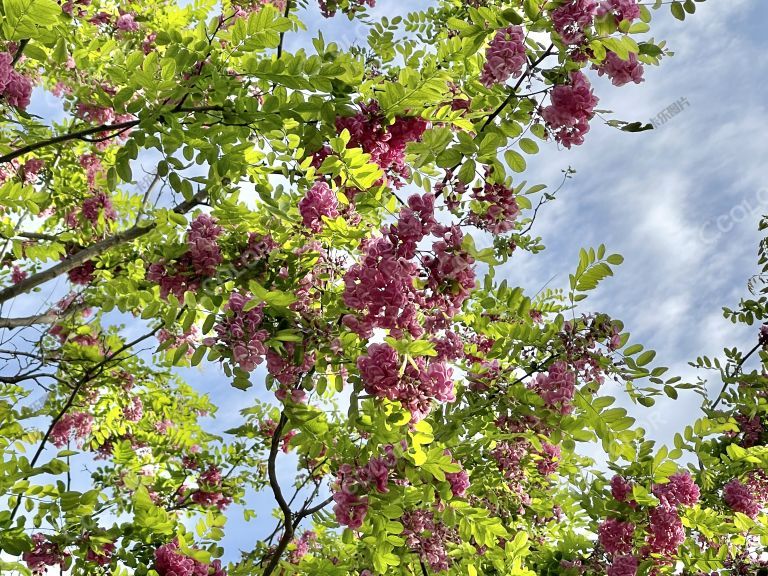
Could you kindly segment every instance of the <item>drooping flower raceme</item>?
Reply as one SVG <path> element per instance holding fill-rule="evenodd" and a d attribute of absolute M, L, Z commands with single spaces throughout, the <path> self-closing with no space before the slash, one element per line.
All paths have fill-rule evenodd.
<path fill-rule="evenodd" d="M 336 195 L 324 181 L 318 179 L 298 204 L 299 209 L 304 225 L 312 231 L 316 233 L 321 231 L 323 227 L 322 217 L 335 218 L 339 215 L 338 208 L 338 201 Z"/>
<path fill-rule="evenodd" d="M 81 412 L 76 412 L 63 415 L 54 425 L 51 431 L 50 440 L 55 446 L 60 448 L 65 446 L 67 442 L 73 439 L 80 444 L 85 437 L 90 434 L 94 420 L 93 416 L 87 413 Z"/>
<path fill-rule="evenodd" d="M 6 52 L 0 52 L 0 94 L 9 105 L 25 110 L 30 103 L 32 90 L 32 82 L 26 77 L 15 70 L 13 66 L 13 56 Z"/>
<path fill-rule="evenodd" d="M 511 77 L 519 77 L 526 62 L 525 34 L 521 26 L 510 26 L 504 29 L 499 30 L 489 44 L 486 50 L 486 60 L 480 80 L 487 87 L 506 82 Z"/>
<path fill-rule="evenodd" d="M 616 53 L 609 51 L 600 66 L 595 66 L 600 76 L 607 75 L 613 85 L 619 87 L 632 82 L 639 84 L 643 82 L 643 75 L 644 71 L 643 66 L 638 60 L 637 55 L 633 53 L 629 53 L 628 60 L 621 59 Z"/>
<path fill-rule="evenodd" d="M 207 338 L 202 342 L 207 346 L 214 346 L 220 344 L 231 353 L 233 362 L 246 372 L 251 372 L 264 361 L 266 353 L 266 347 L 264 343 L 269 335 L 266 330 L 260 328 L 263 317 L 263 303 L 246 311 L 245 306 L 253 299 L 249 295 L 233 292 L 226 307 L 224 318 L 219 321 L 214 328 L 217 334 L 217 338 Z"/>
<path fill-rule="evenodd" d="M 589 122 L 594 115 L 594 109 L 599 100 L 593 93 L 588 79 L 581 71 L 575 71 L 570 73 L 570 84 L 555 86 L 550 93 L 551 104 L 542 110 L 542 116 L 557 141 L 567 148 L 583 143 L 585 134 L 589 131 Z"/>
<path fill-rule="evenodd" d="M 638 567 L 638 561 L 636 557 L 632 556 L 622 556 L 614 559 L 612 563 L 607 570 L 607 576 L 636 576 Z"/>
<path fill-rule="evenodd" d="M 584 30 L 592 25 L 593 20 L 597 10 L 597 0 L 569 0 L 551 12 L 551 16 L 554 27 L 565 43 L 573 45 L 581 44 L 585 38 Z"/>
<path fill-rule="evenodd" d="M 570 403 L 574 396 L 576 378 L 574 373 L 569 369 L 567 364 L 561 360 L 552 364 L 547 373 L 539 374 L 535 379 L 533 383 L 533 388 L 537 391 L 544 401 L 547 407 L 558 410 L 563 414 L 567 414 L 571 412 L 572 408 Z"/>
<path fill-rule="evenodd" d="M 633 523 L 619 520 L 615 518 L 608 518 L 600 524 L 598 532 L 598 540 L 607 553 L 623 555 L 628 554 L 632 551 L 633 545 L 633 536 L 635 527 Z"/>
<path fill-rule="evenodd" d="M 749 487 L 736 478 L 725 484 L 723 491 L 723 497 L 726 504 L 734 511 L 743 513 L 751 518 L 756 518 L 760 511 L 761 507 Z"/>
<path fill-rule="evenodd" d="M 668 483 L 654 486 L 653 490 L 653 494 L 662 501 L 673 507 L 679 505 L 692 506 L 698 501 L 700 494 L 700 490 L 688 472 L 680 472 L 669 477 Z"/>

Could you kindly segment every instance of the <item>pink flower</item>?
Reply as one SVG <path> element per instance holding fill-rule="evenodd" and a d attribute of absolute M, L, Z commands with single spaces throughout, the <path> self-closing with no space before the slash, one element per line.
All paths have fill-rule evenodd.
<path fill-rule="evenodd" d="M 542 116 L 558 142 L 567 148 L 575 144 L 579 145 L 583 143 L 585 134 L 589 131 L 589 121 L 594 115 L 594 108 L 599 100 L 593 93 L 587 77 L 581 71 L 575 71 L 570 74 L 571 83 L 567 85 L 556 85 L 550 94 L 551 104 L 542 111 Z"/>
<path fill-rule="evenodd" d="M 685 539 L 685 534 L 682 523 L 675 509 L 666 505 L 661 505 L 651 510 L 649 516 L 649 527 L 648 544 L 651 552 L 667 555 L 672 555 L 676 553 L 680 545 Z"/>
<path fill-rule="evenodd" d="M 544 401 L 547 407 L 557 409 L 563 414 L 567 414 L 571 412 L 572 408 L 570 403 L 575 393 L 575 385 L 576 379 L 575 375 L 564 361 L 558 361 L 550 366 L 548 373 L 538 375 L 533 382 L 533 388 L 537 391 Z"/>
<path fill-rule="evenodd" d="M 699 488 L 694 482 L 692 478 L 688 472 L 680 472 L 669 477 L 669 482 L 665 484 L 659 484 L 654 486 L 653 493 L 657 498 L 673 507 L 679 505 L 691 506 L 698 502 L 700 494 Z"/>
<path fill-rule="evenodd" d="M 615 53 L 609 51 L 600 66 L 594 66 L 598 71 L 599 76 L 606 75 L 610 78 L 613 85 L 619 87 L 631 82 L 638 84 L 643 83 L 643 74 L 644 70 L 642 64 L 637 60 L 637 55 L 633 53 L 629 53 L 629 60 L 623 60 Z"/>
<path fill-rule="evenodd" d="M 633 545 L 634 524 L 630 522 L 624 522 L 614 518 L 608 518 L 600 524 L 598 532 L 598 540 L 608 554 L 628 554 L 632 551 Z"/>
<path fill-rule="evenodd" d="M 217 225 L 217 221 L 206 214 L 200 214 L 192 221 L 187 235 L 188 257 L 191 262 L 191 267 L 197 275 L 208 277 L 215 275 L 217 267 L 222 261 L 221 250 L 217 243 L 218 239 L 222 232 L 222 228 Z"/>
<path fill-rule="evenodd" d="M 312 231 L 316 233 L 321 231 L 323 227 L 322 217 L 335 218 L 339 215 L 338 210 L 338 201 L 335 194 L 324 181 L 318 180 L 300 201 L 298 206 L 304 225 Z"/>
<path fill-rule="evenodd" d="M 627 502 L 627 498 L 632 494 L 632 484 L 619 475 L 614 475 L 611 481 L 611 491 L 613 498 L 620 502 Z"/>
<path fill-rule="evenodd" d="M 497 84 L 505 83 L 511 77 L 519 77 L 526 62 L 525 35 L 521 26 L 511 26 L 498 31 L 486 50 L 486 60 L 480 80 L 487 88 Z"/>
<path fill-rule="evenodd" d="M 133 422 L 137 422 L 142 419 L 143 413 L 143 404 L 140 398 L 135 395 L 131 400 L 129 404 L 123 408 L 123 414 L 126 420 Z"/>
<path fill-rule="evenodd" d="M 603 0 L 598 10 L 598 15 L 603 16 L 607 14 L 614 15 L 617 24 L 624 20 L 631 22 L 640 17 L 640 8 L 636 0 Z"/>
<path fill-rule="evenodd" d="M 26 109 L 30 102 L 32 90 L 32 82 L 13 68 L 13 56 L 6 52 L 0 52 L 0 95 L 12 106 L 22 109 Z"/>
<path fill-rule="evenodd" d="M 135 31 L 139 29 L 139 24 L 135 20 L 134 14 L 130 13 L 124 13 L 119 16 L 116 21 L 115 25 L 117 29 L 125 31 Z"/>
<path fill-rule="evenodd" d="M 542 452 L 540 453 L 541 459 L 537 461 L 537 468 L 540 474 L 547 476 L 554 474 L 558 470 L 561 451 L 560 446 L 553 445 L 543 441 L 542 446 Z"/>
<path fill-rule="evenodd" d="M 483 211 L 479 213 L 473 211 L 470 215 L 470 222 L 477 227 L 488 231 L 494 234 L 502 234 L 513 229 L 515 220 L 518 216 L 520 211 L 513 190 L 501 184 L 491 184 L 486 182 L 482 188 L 475 188 L 472 193 L 472 198 L 478 202 Z"/>
<path fill-rule="evenodd" d="M 28 277 L 28 273 L 20 268 L 19 266 L 14 264 L 12 269 L 11 276 L 11 282 L 14 284 L 18 284 L 24 280 Z"/>
<path fill-rule="evenodd" d="M 46 573 L 48 566 L 59 565 L 62 569 L 66 558 L 69 554 L 61 550 L 58 544 L 51 542 L 43 533 L 37 533 L 32 536 L 33 549 L 22 554 L 22 559 L 33 573 L 40 574 Z"/>
<path fill-rule="evenodd" d="M 226 572 L 221 568 L 221 564 L 219 560 L 215 560 L 209 564 L 203 563 L 186 556 L 181 553 L 178 548 L 178 544 L 175 540 L 156 549 L 154 556 L 155 557 L 154 568 L 160 576 L 226 576 Z"/>
<path fill-rule="evenodd" d="M 636 557 L 632 556 L 623 556 L 614 559 L 611 565 L 607 570 L 607 576 L 636 576 L 638 565 L 638 561 Z"/>
<path fill-rule="evenodd" d="M 760 511 L 761 507 L 749 487 L 737 479 L 733 479 L 724 486 L 723 495 L 725 503 L 734 511 L 743 513 L 751 518 L 756 518 Z"/>
<path fill-rule="evenodd" d="M 50 440 L 56 447 L 61 448 L 65 446 L 71 439 L 75 439 L 80 446 L 84 438 L 90 434 L 94 420 L 92 415 L 82 412 L 64 414 L 54 425 L 51 431 Z"/>
<path fill-rule="evenodd" d="M 450 485 L 452 493 L 454 497 L 464 497 L 470 485 L 469 475 L 466 470 L 462 470 L 454 473 L 446 473 L 445 476 Z"/>
<path fill-rule="evenodd" d="M 597 2 L 594 0 L 568 0 L 552 12 L 551 16 L 555 30 L 561 37 L 566 44 L 576 45 L 581 44 L 585 38 L 584 30 L 592 24 L 597 8 Z"/>

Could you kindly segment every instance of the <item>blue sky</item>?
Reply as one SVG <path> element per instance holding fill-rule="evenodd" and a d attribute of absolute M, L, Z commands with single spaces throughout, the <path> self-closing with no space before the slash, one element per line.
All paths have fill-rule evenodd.
<path fill-rule="evenodd" d="M 601 108 L 613 110 L 618 119 L 645 122 L 683 97 L 691 105 L 657 130 L 635 134 L 623 133 L 595 121 L 584 145 L 568 151 L 545 145 L 541 154 L 528 159 L 527 181 L 556 187 L 568 165 L 578 171 L 552 203 L 548 204 L 537 219 L 535 231 L 549 248 L 540 255 L 517 254 L 504 269 L 505 276 L 532 294 L 554 277 L 550 286 L 565 286 L 578 257 L 578 248 L 603 244 L 627 258 L 616 274 L 586 301 L 586 308 L 606 312 L 624 321 L 634 340 L 658 351 L 656 362 L 671 368 L 671 373 L 693 379 L 694 373 L 687 362 L 702 354 L 717 355 L 725 345 L 746 347 L 755 341 L 756 330 L 733 325 L 722 317 L 722 306 L 735 306 L 746 293 L 746 280 L 756 272 L 757 222 L 768 207 L 768 180 L 761 164 L 768 155 L 766 92 L 764 78 L 768 77 L 768 43 L 763 26 L 768 22 L 768 3 L 760 0 L 712 0 L 697 4 L 698 12 L 684 23 L 673 20 L 666 9 L 655 13 L 654 37 L 666 39 L 676 56 L 665 60 L 660 68 L 646 69 L 646 83 L 614 89 L 606 78 L 592 78 Z M 191 382 L 210 395 L 221 408 L 216 428 L 222 431 L 240 421 L 237 411 L 259 392 L 236 391 L 215 367 L 185 371 Z M 696 415 L 697 397 L 688 394 L 676 403 L 661 401 L 652 409 L 631 408 L 631 412 L 655 439 L 665 440 Z M 245 530 L 236 508 L 230 515 L 226 542 L 228 559 L 235 559 L 239 547 L 247 548 L 273 527 L 272 500 L 268 495 L 255 497 L 250 506 L 259 509 L 259 518 Z M 321 27 L 326 39 L 336 39 L 343 45 L 361 36 L 362 28 L 343 19 L 322 20 L 315 8 L 309 21 L 310 28 Z M 391 0 L 379 0 L 373 15 L 395 15 L 405 4 Z M 284 483 L 289 484 L 294 471 L 290 457 L 279 466 Z M 408 9 L 429 5 L 425 1 L 405 3 Z M 288 36 L 288 49 L 298 47 L 297 39 Z M 261 372 L 252 379 L 259 383 Z"/>

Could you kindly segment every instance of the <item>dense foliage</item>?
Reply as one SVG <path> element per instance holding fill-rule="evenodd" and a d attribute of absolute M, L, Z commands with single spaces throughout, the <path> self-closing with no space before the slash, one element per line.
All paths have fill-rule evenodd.
<path fill-rule="evenodd" d="M 0 33 L 0 390 L 0 571 L 39 574 L 56 565 L 78 574 L 175 576 L 436 574 L 515 575 L 756 574 L 766 570 L 768 475 L 766 378 L 761 369 L 747 370 L 749 358 L 767 361 L 768 327 L 761 330 L 751 351 L 726 350 L 724 360 L 697 359 L 696 365 L 717 372 L 723 392 L 709 399 L 703 382 L 686 383 L 653 364 L 655 353 L 631 341 L 620 320 L 585 311 L 583 299 L 623 261 L 602 246 L 583 250 L 567 286 L 531 294 L 496 277 L 496 270 L 521 250 L 537 253 L 544 245 L 533 233 L 536 215 L 556 194 L 522 179 L 526 156 L 550 139 L 567 148 L 581 144 L 598 118 L 629 133 L 651 127 L 602 117 L 592 80 L 603 75 L 615 86 L 643 82 L 643 70 L 669 54 L 664 43 L 649 37 L 651 9 L 669 5 L 678 20 L 696 11 L 694 1 L 641 4 L 633 0 L 446 0 L 404 17 L 371 21 L 372 0 L 319 0 L 321 14 L 367 25 L 367 39 L 347 49 L 303 32 L 316 7 L 289 0 L 154 2 L 3 0 Z M 677 398 L 680 389 L 702 394 L 702 417 L 676 435 L 673 448 L 655 446 L 615 397 L 650 408 L 659 394 Z M 207 428 L 218 409 L 183 377 L 200 364 L 230 381 L 243 406 L 256 388 L 272 400 L 244 406 L 237 426 L 218 436 Z M 247 522 L 275 529 L 239 556 L 222 548 L 227 530 Z M 726 315 L 749 326 L 766 319 L 766 298 L 756 277 L 754 298 Z M 248 508 L 254 494 L 272 495 L 275 511 Z M 35 98 L 56 97 L 57 108 L 33 115 Z M 85 474 L 92 488 L 74 490 L 72 476 Z M 584 456 L 587 445 L 603 448 L 600 461 Z M 297 465 L 291 484 L 277 471 Z M 768 244 L 762 247 L 760 264 L 768 267 Z"/>

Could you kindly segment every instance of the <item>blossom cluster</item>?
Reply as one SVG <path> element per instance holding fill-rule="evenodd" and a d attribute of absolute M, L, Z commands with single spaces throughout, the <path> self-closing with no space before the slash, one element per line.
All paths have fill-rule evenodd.
<path fill-rule="evenodd" d="M 69 554 L 61 549 L 59 545 L 50 541 L 43 533 L 37 533 L 32 535 L 32 549 L 23 553 L 22 559 L 33 574 L 38 575 L 44 575 L 47 571 L 47 567 L 59 565 L 62 569 L 66 558 Z"/>
<path fill-rule="evenodd" d="M 410 173 L 405 161 L 405 151 L 408 143 L 419 141 L 428 126 L 427 121 L 419 117 L 397 117 L 391 125 L 386 125 L 386 119 L 380 109 L 378 102 L 373 101 L 368 104 L 362 104 L 358 113 L 349 117 L 340 117 L 336 119 L 336 129 L 340 133 L 345 129 L 349 131 L 351 137 L 347 147 L 352 148 L 360 147 L 366 153 L 371 155 L 371 160 L 379 166 L 385 173 L 394 177 L 393 185 L 400 186 L 399 177 L 408 177 Z"/>
<path fill-rule="evenodd" d="M 247 372 L 251 372 L 264 361 L 267 351 L 264 343 L 269 335 L 267 331 L 261 328 L 264 304 L 245 310 L 246 305 L 253 300 L 252 296 L 234 291 L 226 307 L 226 314 L 214 327 L 217 337 L 206 338 L 203 342 L 206 346 L 215 346 L 219 344 L 231 353 L 232 359 L 241 369 Z"/>
<path fill-rule="evenodd" d="M 315 182 L 302 199 L 298 205 L 304 226 L 313 232 L 317 233 L 321 231 L 323 227 L 322 217 L 335 218 L 339 215 L 338 208 L 338 201 L 335 194 L 328 185 L 323 181 L 320 180 Z"/>
<path fill-rule="evenodd" d="M 594 115 L 594 109 L 598 102 L 598 98 L 593 93 L 588 79 L 581 71 L 572 71 L 569 77 L 571 83 L 554 86 L 550 95 L 551 104 L 542 110 L 541 115 L 557 141 L 567 148 L 583 143 L 585 134 L 590 130 L 589 122 Z"/>
<path fill-rule="evenodd" d="M 352 529 L 357 529 L 361 527 L 367 513 L 369 504 L 368 495 L 374 489 L 380 493 L 387 493 L 390 470 L 396 466 L 396 457 L 392 446 L 385 446 L 385 456 L 372 458 L 365 466 L 355 467 L 348 464 L 343 464 L 339 470 L 333 497 L 335 504 L 333 509 L 337 522 Z"/>
<path fill-rule="evenodd" d="M 223 257 L 218 243 L 218 239 L 222 232 L 215 219 L 206 214 L 200 214 L 190 225 L 186 238 L 187 250 L 180 259 L 172 263 L 167 263 L 163 260 L 154 263 L 149 266 L 147 272 L 147 279 L 159 285 L 161 297 L 166 298 L 172 293 L 177 299 L 182 300 L 186 291 L 193 291 L 199 288 L 203 280 L 215 275 L 217 266 L 221 263 Z"/>
<path fill-rule="evenodd" d="M 514 223 L 520 212 L 513 190 L 502 184 L 495 184 L 487 183 L 483 186 L 473 189 L 472 199 L 477 202 L 479 207 L 477 211 L 473 209 L 470 215 L 470 223 L 481 229 L 486 230 L 494 234 L 503 234 L 513 229 Z"/>
<path fill-rule="evenodd" d="M 226 576 L 226 572 L 221 566 L 221 561 L 215 560 L 209 564 L 198 561 L 183 554 L 179 549 L 178 541 L 174 541 L 156 548 L 154 555 L 154 568 L 160 576 Z"/>
<path fill-rule="evenodd" d="M 220 510 L 224 509 L 232 502 L 231 498 L 222 494 L 221 490 L 223 478 L 219 469 L 215 466 L 211 466 L 199 476 L 198 481 L 199 488 L 192 494 L 191 500 L 197 504 L 207 507 L 215 506 Z"/>
<path fill-rule="evenodd" d="M 404 529 L 402 533 L 408 546 L 434 571 L 439 572 L 447 570 L 450 566 L 451 561 L 446 548 L 447 543 L 456 540 L 456 535 L 443 523 L 436 520 L 433 512 L 425 509 L 416 509 L 405 513 L 401 519 Z"/>
<path fill-rule="evenodd" d="M 0 52 L 0 95 L 9 105 L 25 110 L 30 103 L 33 86 L 31 81 L 26 77 L 18 72 L 14 69 L 13 56 L 7 52 Z"/>
<path fill-rule="evenodd" d="M 487 87 L 506 82 L 511 77 L 519 77 L 526 62 L 525 34 L 521 26 L 510 26 L 504 29 L 499 30 L 489 44 L 486 50 L 486 61 L 480 79 L 483 84 Z"/>
<path fill-rule="evenodd" d="M 376 343 L 370 345 L 366 354 L 357 358 L 357 365 L 366 390 L 371 395 L 399 402 L 412 413 L 412 420 L 420 420 L 430 412 L 432 399 L 442 402 L 451 402 L 455 399 L 451 369 L 441 362 L 428 362 L 422 357 L 417 357 L 406 363 L 402 376 L 400 373 L 403 363 L 396 351 L 387 343 Z"/>
<path fill-rule="evenodd" d="M 571 402 L 575 393 L 576 376 L 565 361 L 557 361 L 550 366 L 548 372 L 537 375 L 531 386 L 542 398 L 548 408 L 556 409 L 562 414 L 569 414 L 572 410 Z"/>
<path fill-rule="evenodd" d="M 619 87 L 632 82 L 639 84 L 643 82 L 643 76 L 644 70 L 642 64 L 639 62 L 636 54 L 630 52 L 627 60 L 621 59 L 615 52 L 608 51 L 605 60 L 597 68 L 599 76 L 607 75 L 613 85 Z"/>
<path fill-rule="evenodd" d="M 55 423 L 51 430 L 50 439 L 53 444 L 59 448 L 64 447 L 70 440 L 75 439 L 80 445 L 84 438 L 90 434 L 94 421 L 94 417 L 90 414 L 83 412 L 75 412 L 65 414 Z"/>

